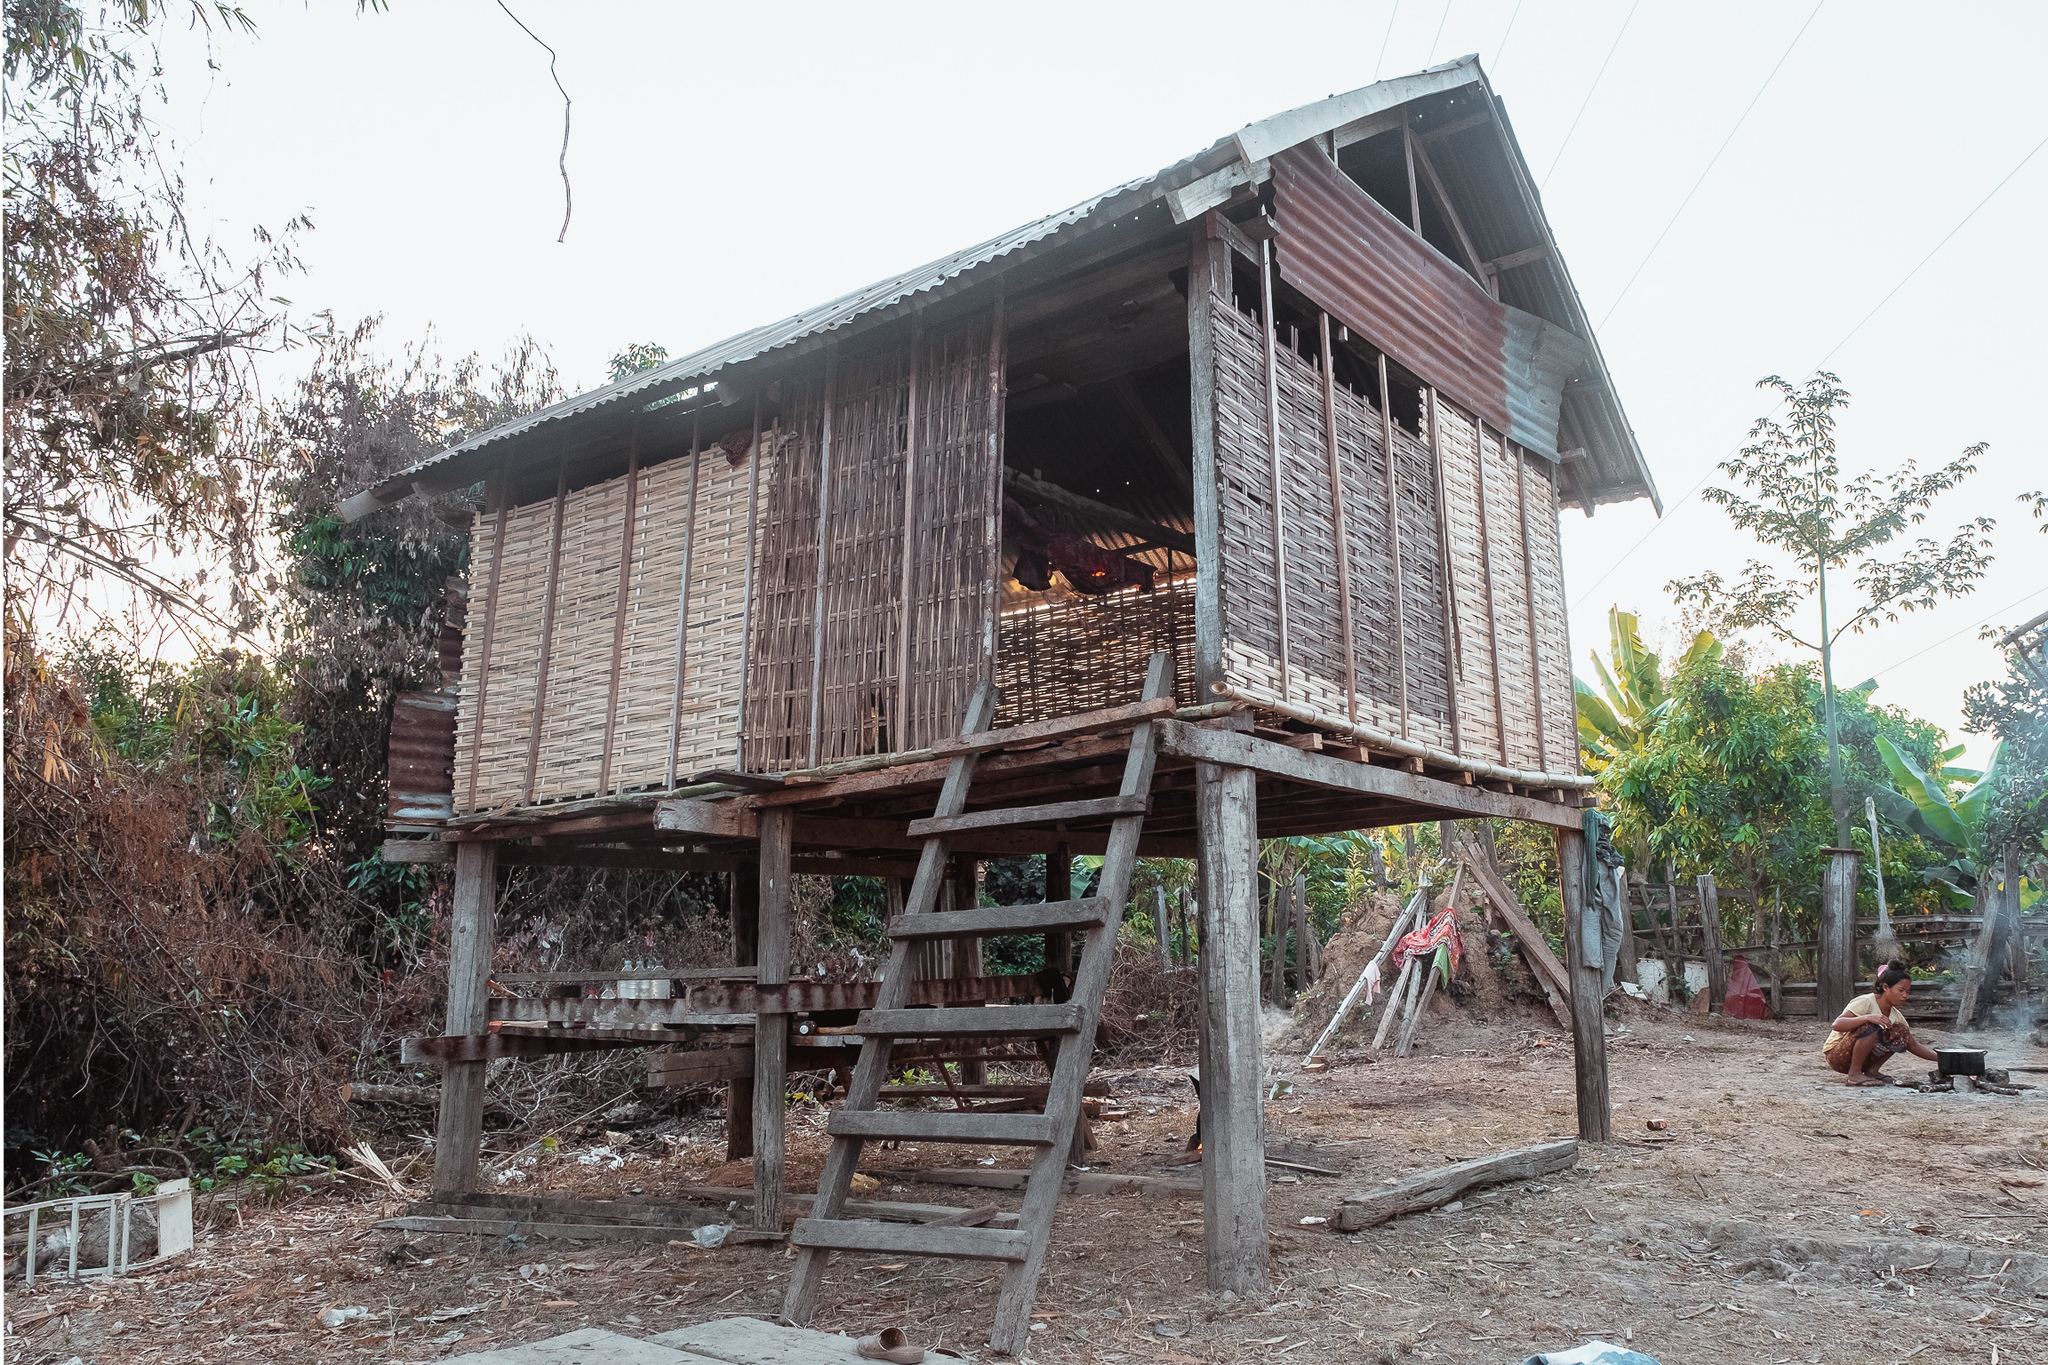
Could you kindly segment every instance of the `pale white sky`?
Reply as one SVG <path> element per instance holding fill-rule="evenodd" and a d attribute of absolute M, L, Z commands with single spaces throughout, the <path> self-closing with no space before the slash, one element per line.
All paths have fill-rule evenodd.
<path fill-rule="evenodd" d="M 2038 91 L 2048 8 L 2037 3 L 1914 4 L 1827 0 L 1625 298 L 1621 292 L 1814 8 L 1811 1 L 1702 5 L 1653 0 L 1307 0 L 1268 9 L 1233 3 L 694 5 L 515 0 L 517 15 L 554 47 L 575 111 L 569 158 L 576 211 L 562 246 L 561 107 L 542 51 L 490 0 L 393 0 L 392 13 L 356 17 L 353 4 L 246 1 L 261 37 L 222 41 L 210 82 L 179 39 L 167 53 L 177 99 L 169 116 L 196 203 L 226 239 L 310 210 L 309 272 L 286 287 L 298 315 L 330 308 L 342 324 L 382 312 L 392 349 L 435 328 L 444 352 L 497 354 L 521 330 L 547 344 L 573 390 L 601 382 L 607 357 L 628 342 L 658 341 L 676 355 L 982 239 L 1190 154 L 1249 120 L 1468 52 L 1480 53 L 1544 191 L 1548 212 L 1667 505 L 1660 524 L 1646 502 L 1564 518 L 1576 664 L 1605 643 L 1608 605 L 1638 610 L 1654 636 L 1673 629 L 1665 581 L 1710 566 L 1736 570 L 1752 548 L 1689 492 L 1770 404 L 1750 386 L 1767 372 L 1802 378 L 1825 357 L 1856 396 L 1841 430 L 1849 470 L 1944 462 L 1976 440 L 1991 443 L 1980 473 L 1941 503 L 1925 529 L 1943 539 L 1966 514 L 1997 517 L 1998 565 L 1973 596 L 1843 643 L 1837 675 L 1845 685 L 1878 673 L 1885 699 L 1959 731 L 1960 692 L 1997 669 L 1975 623 L 2016 624 L 2048 606 L 2048 545 L 2013 500 L 2048 483 L 2040 402 L 2048 276 L 2037 263 L 2048 209 L 2048 150 L 2033 160 L 1860 330 L 1848 334 L 2048 133 Z"/>

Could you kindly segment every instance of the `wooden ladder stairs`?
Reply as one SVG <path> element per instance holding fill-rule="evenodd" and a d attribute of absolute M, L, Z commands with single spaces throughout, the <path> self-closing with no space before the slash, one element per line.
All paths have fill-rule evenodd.
<path fill-rule="evenodd" d="M 811 1216 L 797 1221 L 789 1239 L 798 1250 L 785 1300 L 784 1318 L 798 1326 L 809 1321 L 832 1250 L 1001 1261 L 1005 1275 L 990 1340 L 997 1350 L 1020 1356 L 1029 1342 L 1031 1309 L 1091 1065 L 1097 1019 L 1111 971 L 1117 933 L 1129 890 L 1156 763 L 1156 726 L 1143 720 L 1134 727 L 1118 797 L 965 813 L 978 753 L 990 744 L 967 747 L 952 762 L 932 818 L 912 822 L 909 833 L 926 839 L 905 912 L 889 922 L 893 948 L 874 1008 L 862 1013 L 856 1026 L 864 1044 L 844 1105 L 827 1123 L 832 1142 Z M 1036 1148 L 1015 1229 L 888 1223 L 846 1217 L 851 1182 L 864 1142 L 881 1140 L 1024 1146 Z M 1105 814 L 1114 815 L 1096 896 L 1060 902 L 934 913 L 955 834 L 967 830 L 1036 825 Z M 896 1041 L 990 1037 L 1043 1040 L 1053 1044 L 1052 1074 L 1042 1113 L 911 1112 L 878 1107 Z M 1082 948 L 1070 996 L 1064 1004 L 908 1009 L 914 947 L 933 940 L 1023 933 L 1080 935 Z M 1149 713 L 1171 712 L 1171 657 L 1161 652 L 1150 660 L 1143 696 Z M 990 732 L 997 693 L 983 683 L 970 702 L 959 745 Z M 1028 729 L 1032 738 L 1106 728 L 1100 712 L 999 732 L 1005 737 Z"/>

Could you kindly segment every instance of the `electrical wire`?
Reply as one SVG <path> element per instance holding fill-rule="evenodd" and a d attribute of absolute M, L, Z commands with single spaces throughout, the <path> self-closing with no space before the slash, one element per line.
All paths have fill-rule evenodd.
<path fill-rule="evenodd" d="M 1517 0 L 1500 43 L 1496 51 L 1496 56 L 1493 63 L 1494 69 L 1494 77 L 1498 77 L 1500 64 L 1506 47 L 1514 29 L 1515 23 L 1522 5 L 1522 0 Z"/>
<path fill-rule="evenodd" d="M 2021 159 L 1894 287 L 1811 368 L 1817 370 L 1826 364 L 1944 248 L 2048 143 L 2047 137 L 2033 146 Z M 1719 460 L 1708 467 L 1697 482 L 1655 522 L 1581 594 L 1571 603 L 1571 610 L 1576 610 L 1637 551 L 1653 536 L 1669 524 L 1674 514 L 1700 490 L 1719 466 Z M 1730 447 L 1729 454 L 1733 454 L 1738 447 Z"/>
<path fill-rule="evenodd" d="M 1593 81 L 1581 106 L 1543 179 L 1539 184 L 1539 193 L 1555 170 L 1593 97 L 1641 1 L 1634 1 Z"/>
<path fill-rule="evenodd" d="M 1731 129 L 1619 293 L 1598 325 L 1604 327 L 1657 251 L 1773 81 L 1806 31 L 1825 4 L 1825 0 L 1819 0 Z"/>
<path fill-rule="evenodd" d="M 1435 62 L 1435 56 L 1454 0 L 1445 0 L 1444 8 L 1440 17 L 1439 27 L 1433 37 L 1431 46 L 1425 66 L 1432 66 Z"/>
<path fill-rule="evenodd" d="M 1396 0 L 1391 10 L 1387 28 L 1376 64 L 1373 78 L 1375 82 L 1379 81 L 1384 64 L 1384 60 L 1398 14 L 1400 6 L 1400 0 Z"/>
<path fill-rule="evenodd" d="M 2016 600 L 1976 621 L 1965 626 L 1909 655 L 1873 672 L 1870 676 L 1875 678 L 1914 660 L 1987 623 L 1991 620 L 2043 594 L 2048 592 L 2048 585 L 2031 591 Z"/>

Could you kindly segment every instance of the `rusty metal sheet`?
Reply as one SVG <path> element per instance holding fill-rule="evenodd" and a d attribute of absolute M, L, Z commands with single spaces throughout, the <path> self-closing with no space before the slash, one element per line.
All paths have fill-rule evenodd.
<path fill-rule="evenodd" d="M 1391 358 L 1523 446 L 1555 461 L 1563 384 L 1589 355 L 1583 341 L 1560 327 L 1496 301 L 1468 275 L 1393 217 L 1313 145 L 1282 151 L 1273 158 L 1279 257 L 1283 276 L 1336 318 L 1386 352 Z"/>
<path fill-rule="evenodd" d="M 410 821 L 445 819 L 452 817 L 457 701 L 454 691 L 403 693 L 394 696 L 388 744 L 388 813 L 391 818 Z"/>

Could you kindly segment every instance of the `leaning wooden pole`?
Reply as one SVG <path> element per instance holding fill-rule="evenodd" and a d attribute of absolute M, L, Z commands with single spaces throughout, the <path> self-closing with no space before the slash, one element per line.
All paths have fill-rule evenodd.
<path fill-rule="evenodd" d="M 1407 931 L 1414 916 L 1425 902 L 1427 890 L 1418 890 L 1397 917 L 1382 947 L 1369 962 L 1336 1010 L 1330 1022 L 1306 1056 L 1304 1062 L 1313 1059 L 1334 1036 L 1367 984 L 1368 976 L 1383 963 L 1399 940 Z"/>

